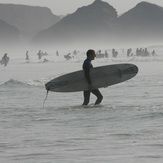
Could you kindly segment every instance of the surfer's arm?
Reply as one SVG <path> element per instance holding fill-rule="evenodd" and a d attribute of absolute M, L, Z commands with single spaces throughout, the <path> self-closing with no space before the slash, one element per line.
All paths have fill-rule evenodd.
<path fill-rule="evenodd" d="M 90 68 L 86 68 L 84 69 L 85 73 L 85 77 L 89 85 L 93 85 L 92 84 L 90 77 Z"/>
<path fill-rule="evenodd" d="M 88 88 L 89 90 L 93 89 L 92 83 L 90 75 L 90 68 L 92 68 L 93 67 L 91 63 L 87 58 L 84 62 L 83 67 L 84 72 L 85 76 L 85 78 L 88 84 Z"/>

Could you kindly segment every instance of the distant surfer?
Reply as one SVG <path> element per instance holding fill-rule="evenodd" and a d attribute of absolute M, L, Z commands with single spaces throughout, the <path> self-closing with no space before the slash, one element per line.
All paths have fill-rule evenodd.
<path fill-rule="evenodd" d="M 86 54 L 87 56 L 87 57 L 84 62 L 83 64 L 83 68 L 85 75 L 85 77 L 88 83 L 88 90 L 86 90 L 83 92 L 84 98 L 83 106 L 84 105 L 88 105 L 90 98 L 90 93 L 93 93 L 97 98 L 96 103 L 95 101 L 95 105 L 100 104 L 103 98 L 103 97 L 99 90 L 98 89 L 94 89 L 93 86 L 93 84 L 90 77 L 90 69 L 94 67 L 93 66 L 91 62 L 96 57 L 95 52 L 95 51 L 91 49 L 89 50 L 88 50 Z"/>
<path fill-rule="evenodd" d="M 64 58 L 67 60 L 71 59 L 72 57 L 71 58 L 71 53 L 66 54 L 68 55 L 64 55 Z"/>
<path fill-rule="evenodd" d="M 56 54 L 56 56 L 59 56 L 59 53 L 57 49 Z"/>
<path fill-rule="evenodd" d="M 28 50 L 27 52 L 26 50 L 26 60 L 29 60 Z"/>
<path fill-rule="evenodd" d="M 112 57 L 116 58 L 118 54 L 118 52 L 114 49 L 112 49 Z"/>
<path fill-rule="evenodd" d="M 37 53 L 39 61 L 41 59 L 42 55 L 41 54 L 41 50 L 40 49 L 38 53 Z"/>
<path fill-rule="evenodd" d="M 153 56 L 157 55 L 154 49 L 151 54 L 153 55 L 151 56 Z"/>
<path fill-rule="evenodd" d="M 8 58 L 7 53 L 5 53 L 4 56 L 3 56 L 1 61 L 0 61 L 2 65 L 7 66 L 7 65 L 9 61 L 9 56 Z"/>

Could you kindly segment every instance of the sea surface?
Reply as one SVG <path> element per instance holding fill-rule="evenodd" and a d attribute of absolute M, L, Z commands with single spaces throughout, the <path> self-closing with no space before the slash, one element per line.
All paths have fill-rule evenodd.
<path fill-rule="evenodd" d="M 46 96 L 45 83 L 58 76 L 75 71 L 81 70 L 82 64 L 85 57 L 85 51 L 80 51 L 70 59 L 66 60 L 63 56 L 69 51 L 61 52 L 57 57 L 54 51 L 38 60 L 37 51 L 29 51 L 29 61 L 25 61 L 25 52 L 13 54 L 8 52 L 10 59 L 9 64 L 5 67 L 0 64 L 0 162 L 3 163 L 96 163 L 163 163 L 163 46 L 157 46 L 148 48 L 150 52 L 154 48 L 158 56 L 147 56 L 149 57 L 135 56 L 127 57 L 126 52 L 119 50 L 119 54 L 116 59 L 111 56 L 111 49 L 109 52 L 109 58 L 98 58 L 92 62 L 94 67 L 112 64 L 123 63 L 131 63 L 137 65 L 139 69 L 137 76 L 125 82 L 105 88 L 100 89 L 101 93 L 103 94 L 104 98 L 101 104 L 97 106 L 92 105 L 96 99 L 92 94 L 90 104 L 86 107 L 82 106 L 83 100 L 83 92 L 69 93 L 61 93 L 49 92 L 47 99 L 44 104 L 44 101 Z M 49 61 L 43 62 L 44 57 Z"/>

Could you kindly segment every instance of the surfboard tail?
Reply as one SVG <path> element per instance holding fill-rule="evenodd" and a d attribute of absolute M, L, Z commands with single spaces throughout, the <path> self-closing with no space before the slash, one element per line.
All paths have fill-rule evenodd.
<path fill-rule="evenodd" d="M 45 84 L 45 88 L 48 92 L 50 89 L 48 83 Z"/>

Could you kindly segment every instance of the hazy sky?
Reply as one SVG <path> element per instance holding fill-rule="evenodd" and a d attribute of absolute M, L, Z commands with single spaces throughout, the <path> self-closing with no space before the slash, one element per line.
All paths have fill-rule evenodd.
<path fill-rule="evenodd" d="M 18 4 L 22 4 L 36 6 L 45 6 L 49 8 L 50 8 L 53 13 L 53 14 L 58 15 L 64 15 L 72 13 L 76 11 L 78 7 L 86 6 L 94 2 L 94 0 L 0 0 L 0 3 L 5 3 Z M 117 11 L 119 15 L 125 12 L 134 7 L 138 3 L 144 1 L 152 3 L 159 5 L 163 7 L 163 0 L 103 0 L 103 1 L 107 2 L 114 7 Z"/>

